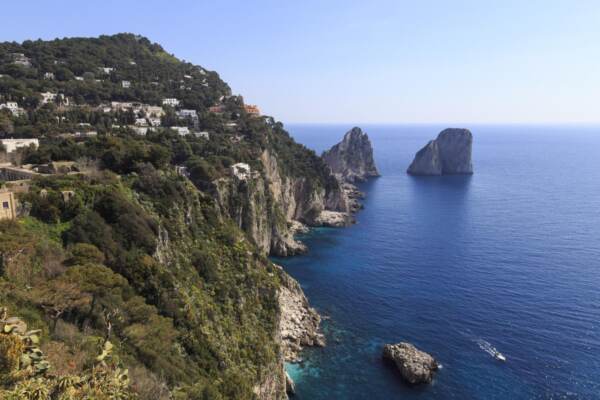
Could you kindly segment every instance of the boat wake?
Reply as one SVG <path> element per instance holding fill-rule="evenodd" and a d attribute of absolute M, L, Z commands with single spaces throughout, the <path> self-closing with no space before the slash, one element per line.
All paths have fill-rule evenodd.
<path fill-rule="evenodd" d="M 501 361 L 506 361 L 506 357 L 488 342 L 482 339 L 478 339 L 477 342 L 480 348 L 494 358 Z"/>

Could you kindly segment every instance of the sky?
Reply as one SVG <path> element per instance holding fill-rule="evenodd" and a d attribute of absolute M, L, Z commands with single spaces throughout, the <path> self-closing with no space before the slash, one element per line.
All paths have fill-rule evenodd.
<path fill-rule="evenodd" d="M 314 0 L 199 1 L 165 0 L 87 2 L 79 0 L 23 1 L 1 3 L 0 41 L 17 41 L 128 32 L 144 35 L 178 57 L 216 71 L 248 103 L 258 105 L 262 112 L 288 123 L 599 123 L 600 116 L 600 0 L 503 0 L 392 1 Z"/>

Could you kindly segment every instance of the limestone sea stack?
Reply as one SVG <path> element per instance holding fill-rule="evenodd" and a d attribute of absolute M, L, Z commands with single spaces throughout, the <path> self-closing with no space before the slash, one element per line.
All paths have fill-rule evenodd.
<path fill-rule="evenodd" d="M 472 158 L 472 143 L 473 139 L 472 134 L 468 129 L 449 128 L 442 131 L 435 140 L 430 141 L 427 145 L 417 152 L 414 159 L 406 172 L 412 175 L 438 175 L 461 174 L 473 174 Z"/>
<path fill-rule="evenodd" d="M 439 364 L 431 355 L 419 350 L 410 343 L 403 342 L 396 344 L 385 344 L 383 351 L 383 359 L 393 362 L 400 372 L 403 379 L 412 384 L 430 383 L 435 373 L 439 368 Z"/>
<path fill-rule="evenodd" d="M 352 183 L 364 181 L 371 177 L 377 177 L 379 174 L 374 161 L 372 145 L 367 134 L 362 131 L 360 127 L 355 127 L 346 133 L 342 141 L 323 153 L 322 158 L 329 166 L 335 175 L 341 178 L 341 180 Z"/>

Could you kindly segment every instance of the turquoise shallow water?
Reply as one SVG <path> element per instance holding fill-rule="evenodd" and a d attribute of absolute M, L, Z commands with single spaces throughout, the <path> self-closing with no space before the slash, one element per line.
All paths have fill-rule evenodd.
<path fill-rule="evenodd" d="M 297 383 L 298 399 L 600 399 L 600 127 L 514 126 L 470 126 L 474 136 L 474 176 L 417 178 L 404 174 L 415 152 L 445 126 L 413 126 L 364 126 L 374 144 L 376 161 L 383 176 L 362 186 L 367 195 L 356 225 L 346 229 L 316 229 L 305 238 L 311 250 L 307 255 L 278 260 L 301 283 L 314 307 L 329 318 L 324 325 L 330 344 L 325 348 L 305 351 L 305 364 L 287 366 Z M 435 356 L 444 365 L 432 385 L 414 388 L 402 384 L 396 373 L 380 361 L 382 344 L 407 340 Z M 287 127 L 296 139 L 319 152 L 338 141 L 349 126 L 292 125 Z M 496 361 L 479 346 L 485 340 L 507 356 L 505 365 Z"/>

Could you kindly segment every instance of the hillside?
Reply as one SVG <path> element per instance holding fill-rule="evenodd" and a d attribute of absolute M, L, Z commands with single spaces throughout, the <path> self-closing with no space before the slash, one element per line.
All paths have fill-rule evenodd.
<path fill-rule="evenodd" d="M 122 398 L 241 399 L 279 399 L 285 397 L 282 343 L 279 330 L 281 285 L 290 286 L 296 295 L 303 296 L 288 276 L 268 260 L 268 254 L 289 255 L 304 249 L 292 236 L 298 224 L 317 225 L 325 212 L 348 216 L 348 203 L 340 184 L 317 155 L 292 140 L 279 121 L 259 114 L 257 107 L 244 104 L 215 73 L 179 60 L 147 39 L 128 34 L 111 36 L 0 44 L 0 138 L 30 138 L 24 145 L 3 139 L 5 164 L 3 192 L 17 197 L 16 217 L 0 222 L 0 304 L 42 333 L 40 347 L 53 368 L 39 373 L 20 365 L 2 363 L 2 350 L 12 351 L 0 340 L 0 384 L 9 396 L 29 385 L 70 380 L 48 396 L 66 396 L 66 386 L 78 391 L 95 374 L 94 361 L 108 340 L 112 345 L 110 360 L 101 366 L 117 374 L 127 370 L 128 384 L 120 387 Z M 96 394 L 100 398 L 112 398 L 101 386 Z"/>

